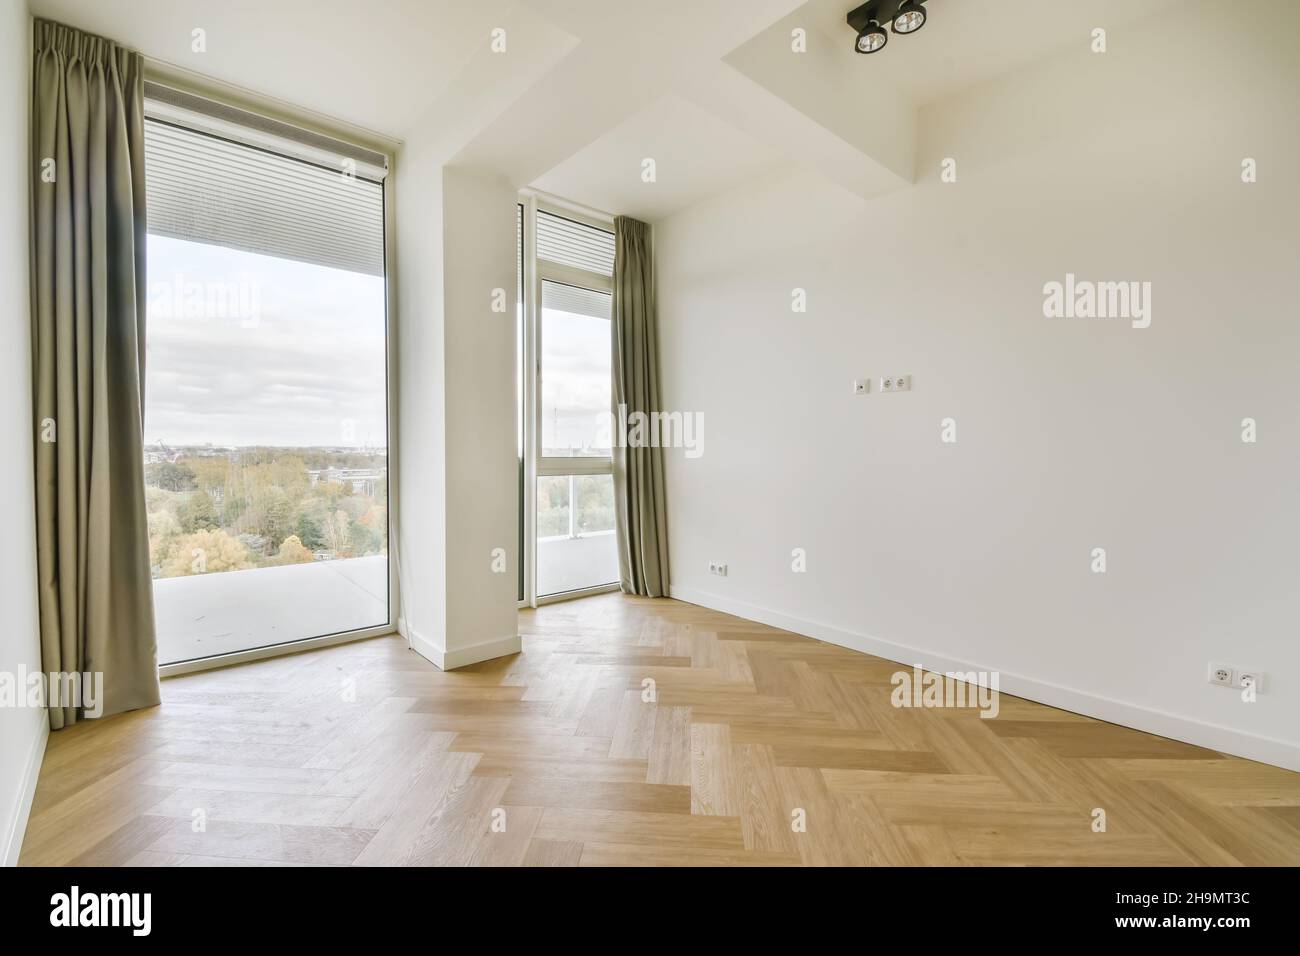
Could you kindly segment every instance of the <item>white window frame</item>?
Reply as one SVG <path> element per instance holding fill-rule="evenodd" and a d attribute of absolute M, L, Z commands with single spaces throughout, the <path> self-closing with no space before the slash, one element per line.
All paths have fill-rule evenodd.
<path fill-rule="evenodd" d="M 551 281 L 613 295 L 612 277 L 537 259 L 536 226 L 538 212 L 545 212 L 612 233 L 614 217 L 532 190 L 521 191 L 519 201 L 524 205 L 524 356 L 525 484 L 524 495 L 525 527 L 525 596 L 520 606 L 536 606 L 621 589 L 618 582 L 540 597 L 537 592 L 537 482 L 540 477 L 556 477 L 612 474 L 612 457 L 541 457 L 541 318 L 542 282 Z M 570 522 L 575 518 L 572 495 L 570 501 Z"/>
<path fill-rule="evenodd" d="M 278 102 L 147 59 L 145 78 L 192 94 L 380 153 L 387 160 L 388 174 L 383 183 L 383 234 L 385 269 L 386 408 L 388 489 L 388 621 L 378 625 L 158 666 L 159 677 L 164 678 L 298 653 L 309 650 L 398 633 L 401 613 L 400 561 L 397 556 L 395 529 L 400 525 L 398 422 L 400 413 L 398 406 L 396 309 L 396 280 L 393 257 L 395 212 L 394 173 L 397 144 L 364 131 L 286 110 Z"/>

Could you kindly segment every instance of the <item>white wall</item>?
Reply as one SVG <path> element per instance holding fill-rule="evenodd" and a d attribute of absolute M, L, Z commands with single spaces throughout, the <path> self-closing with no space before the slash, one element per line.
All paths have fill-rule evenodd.
<path fill-rule="evenodd" d="M 445 285 L 447 538 L 447 653 L 455 662 L 468 663 L 518 651 L 517 585 L 518 529 L 516 362 L 516 235 L 517 191 L 497 175 L 449 166 L 443 173 L 443 212 Z M 503 312 L 492 312 L 494 290 L 503 290 Z M 502 549 L 505 560 L 494 568 L 493 551 Z"/>
<path fill-rule="evenodd" d="M 398 546 L 402 629 L 414 648 L 441 667 L 455 667 L 519 651 L 516 605 L 517 527 L 514 288 L 516 191 L 498 177 L 473 170 L 444 166 L 445 152 L 435 129 L 409 138 L 395 163 L 398 387 L 400 410 Z M 491 312 L 493 289 L 505 289 L 505 313 Z M 505 549 L 505 572 L 494 573 L 492 551 Z"/>
<path fill-rule="evenodd" d="M 1273 1 L 1257 32 L 1201 3 L 1109 35 L 1109 53 L 1069 52 L 920 112 L 917 184 L 868 202 L 810 175 L 785 174 L 673 216 L 657 227 L 665 407 L 705 413 L 704 456 L 668 455 L 668 497 L 673 595 L 941 671 L 958 663 L 1002 671 L 1002 690 L 1300 770 L 1300 509 L 1295 496 L 1300 467 L 1300 324 L 1294 289 L 1300 255 L 1300 190 L 1293 167 L 1300 150 L 1300 59 L 1295 56 L 1297 5 Z M 1087 279 L 1151 281 L 1153 323 L 1043 317 L 1043 285 L 1070 272 Z M 1210 660 L 1264 669 L 1268 677 L 1256 704 L 1205 682 Z M 851 396 L 855 377 L 912 374 L 910 394 Z M 1240 182 L 1242 157 L 1258 159 L 1259 183 Z M 940 443 L 940 419 L 957 420 L 957 444 Z M 791 313 L 791 289 L 807 289 L 807 314 Z M 1242 444 L 1242 418 L 1258 420 L 1258 443 Z M 957 183 L 938 181 L 943 158 L 957 159 Z M 1107 549 L 1108 572 L 1091 573 L 1092 548 Z M 807 549 L 807 573 L 791 573 L 791 549 Z M 729 562 L 728 578 L 708 575 L 711 559 Z"/>
<path fill-rule="evenodd" d="M 5 186 L 0 192 L 0 289 L 4 298 L 0 313 L 0 441 L 8 477 L 0 503 L 0 524 L 7 529 L 0 546 L 0 671 L 16 675 L 40 670 L 34 539 L 33 434 L 29 303 L 28 210 L 30 181 L 29 122 L 30 22 L 23 0 L 0 0 L 0 146 Z M 15 863 L 48 727 L 44 710 L 0 707 L 0 860 L 7 864 Z"/>
<path fill-rule="evenodd" d="M 395 160 L 393 177 L 395 215 L 392 229 L 395 259 L 391 283 L 397 287 L 395 321 L 390 321 L 390 333 L 395 339 L 398 403 L 391 413 L 398 416 L 396 546 L 394 550 L 399 577 L 400 617 L 403 633 L 414 642 L 413 632 L 441 648 L 445 642 L 446 570 L 445 458 L 443 436 L 445 418 L 442 267 L 442 168 L 430 139 L 411 137 Z"/>

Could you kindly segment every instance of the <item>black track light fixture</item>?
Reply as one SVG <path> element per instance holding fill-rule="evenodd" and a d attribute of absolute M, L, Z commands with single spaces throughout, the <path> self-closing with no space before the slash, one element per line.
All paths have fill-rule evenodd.
<path fill-rule="evenodd" d="M 905 36 L 918 32 L 928 20 L 928 9 L 923 5 L 928 0 L 868 0 L 848 13 L 846 20 L 856 33 L 855 52 L 863 54 L 875 53 L 884 48 L 888 40 L 888 30 L 881 24 L 889 24 L 894 33 Z"/>
<path fill-rule="evenodd" d="M 856 53 L 867 54 L 876 52 L 885 46 L 888 40 L 888 35 L 885 29 L 877 21 L 872 20 L 858 33 L 855 44 Z"/>
<path fill-rule="evenodd" d="M 922 28 L 926 21 L 926 11 L 916 0 L 906 0 L 899 8 L 892 22 L 892 28 L 895 33 L 902 34 L 909 34 L 914 33 Z"/>

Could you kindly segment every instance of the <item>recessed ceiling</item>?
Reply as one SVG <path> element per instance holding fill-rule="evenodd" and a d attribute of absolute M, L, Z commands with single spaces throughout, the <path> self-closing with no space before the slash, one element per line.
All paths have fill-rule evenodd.
<path fill-rule="evenodd" d="M 926 0 L 928 15 L 925 28 L 910 36 L 892 36 L 885 49 L 866 58 L 853 52 L 854 34 L 845 17 L 862 0 L 810 0 L 789 19 L 804 22 L 810 33 L 810 54 L 815 51 L 814 43 L 830 43 L 836 58 L 844 61 L 863 86 L 878 92 L 882 86 L 920 107 L 1074 46 L 1087 50 L 1093 27 L 1107 28 L 1108 32 L 1174 5 L 1178 0 L 1089 0 L 1085 4 L 1068 0 Z M 775 39 L 788 46 L 788 30 L 780 29 L 784 22 L 771 29 Z"/>
<path fill-rule="evenodd" d="M 391 137 L 400 137 L 450 83 L 479 48 L 488 45 L 492 28 L 510 4 L 504 0 L 170 0 L 30 0 L 31 13 L 109 37 L 137 49 L 149 57 Z M 205 30 L 206 53 L 192 51 L 192 30 Z"/>
<path fill-rule="evenodd" d="M 598 208 L 653 221 L 753 178 L 776 166 L 779 161 L 774 151 L 697 106 L 677 96 L 669 94 L 636 113 L 534 181 L 536 188 Z M 654 160 L 654 182 L 643 181 L 643 161 Z"/>
<path fill-rule="evenodd" d="M 1113 49 L 1122 49 L 1124 25 L 1174 6 L 1174 0 L 927 0 L 928 22 L 915 36 L 893 38 L 884 51 L 865 57 L 853 53 L 854 34 L 844 20 L 854 0 L 734 0 L 705 4 L 695 0 L 657 0 L 648 19 L 645 6 L 595 0 L 109 0 L 30 0 L 32 12 L 117 39 L 162 62 L 391 137 L 409 139 L 435 131 L 444 161 L 494 171 L 516 186 L 530 185 L 606 211 L 654 220 L 753 179 L 777 165 L 800 164 L 865 197 L 903 186 L 913 175 L 919 108 L 1061 52 L 1087 49 L 1093 27 L 1107 27 Z M 509 25 L 508 56 L 489 51 L 492 28 Z M 791 51 L 791 29 L 806 30 L 807 52 Z M 206 30 L 206 52 L 192 51 L 192 30 Z M 655 160 L 655 182 L 641 179 L 644 159 Z"/>

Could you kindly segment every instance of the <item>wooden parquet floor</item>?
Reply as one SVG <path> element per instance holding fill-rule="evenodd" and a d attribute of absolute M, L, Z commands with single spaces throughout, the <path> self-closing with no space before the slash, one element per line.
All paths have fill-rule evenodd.
<path fill-rule="evenodd" d="M 522 613 L 525 653 L 445 674 L 408 650 L 400 638 L 383 638 L 165 681 L 162 707 L 76 726 L 51 737 L 21 858 L 24 865 L 673 865 L 1300 864 L 1300 775 L 1001 695 L 999 717 L 986 720 L 970 709 L 897 709 L 889 703 L 896 664 L 679 602 L 607 595 Z M 1105 832 L 1094 832 L 1095 809 L 1105 811 Z"/>

